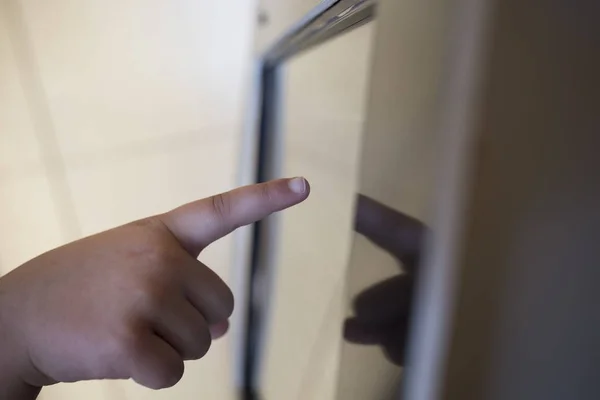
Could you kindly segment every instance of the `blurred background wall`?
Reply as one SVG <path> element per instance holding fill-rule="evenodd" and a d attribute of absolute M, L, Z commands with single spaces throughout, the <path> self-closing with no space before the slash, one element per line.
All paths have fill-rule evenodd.
<path fill-rule="evenodd" d="M 235 186 L 246 89 L 248 85 L 256 6 L 254 0 L 209 1 L 205 0 L 121 0 L 117 1 L 69 0 L 0 0 L 0 270 L 3 274 L 40 253 L 80 237 L 159 212 Z M 215 344 L 204 361 L 188 364 L 182 382 L 173 389 L 154 393 L 129 382 L 95 382 L 57 386 L 43 390 L 41 399 L 233 399 L 230 348 L 227 338 Z M 231 239 L 226 239 L 209 248 L 201 258 L 228 281 L 230 277 Z"/>

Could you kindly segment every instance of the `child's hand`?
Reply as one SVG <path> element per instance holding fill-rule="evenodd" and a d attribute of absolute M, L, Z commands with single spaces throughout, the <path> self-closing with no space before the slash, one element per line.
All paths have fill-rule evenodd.
<path fill-rule="evenodd" d="M 198 254 L 208 245 L 236 229 L 303 201 L 309 195 L 309 186 L 303 178 L 296 178 L 243 187 L 224 194 L 190 203 L 167 213 L 137 221 L 72 243 L 37 257 L 0 279 L 0 382 L 7 382 L 7 377 L 21 380 L 29 386 L 38 387 L 55 383 L 97 379 L 132 379 L 140 384 L 155 389 L 172 386 L 181 378 L 184 368 L 183 360 L 199 359 L 208 351 L 213 337 L 224 334 L 234 305 L 232 293 L 226 284 L 208 267 L 197 260 Z"/>

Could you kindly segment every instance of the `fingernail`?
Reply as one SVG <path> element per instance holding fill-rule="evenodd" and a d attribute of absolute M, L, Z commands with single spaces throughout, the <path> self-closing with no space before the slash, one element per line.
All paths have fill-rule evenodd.
<path fill-rule="evenodd" d="M 291 191 L 298 194 L 303 194 L 306 190 L 306 181 L 304 178 L 300 177 L 296 177 L 289 180 L 288 185 Z"/>

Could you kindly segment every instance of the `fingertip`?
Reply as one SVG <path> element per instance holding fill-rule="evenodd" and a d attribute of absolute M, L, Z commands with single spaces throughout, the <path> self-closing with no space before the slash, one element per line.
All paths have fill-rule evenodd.
<path fill-rule="evenodd" d="M 310 192 L 310 185 L 306 178 L 302 177 L 294 177 L 287 180 L 287 184 L 290 191 L 296 195 L 300 196 L 301 201 L 307 198 Z"/>
<path fill-rule="evenodd" d="M 229 328 L 229 323 L 226 319 L 225 321 L 209 326 L 211 337 L 214 340 L 218 339 L 222 337 L 228 332 Z"/>
<path fill-rule="evenodd" d="M 303 178 L 305 182 L 306 186 L 305 193 L 304 191 L 305 198 L 309 196 L 311 191 L 311 187 L 310 183 L 307 179 L 303 177 Z"/>
<path fill-rule="evenodd" d="M 288 180 L 288 186 L 291 191 L 297 194 L 303 194 L 306 192 L 307 182 L 303 177 L 295 177 Z"/>

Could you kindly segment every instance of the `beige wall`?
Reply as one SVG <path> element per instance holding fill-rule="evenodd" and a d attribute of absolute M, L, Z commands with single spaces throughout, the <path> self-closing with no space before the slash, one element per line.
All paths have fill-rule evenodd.
<path fill-rule="evenodd" d="M 600 355 L 598 337 L 600 330 L 599 305 L 600 257 L 598 242 L 600 235 L 600 195 L 599 176 L 600 120 L 598 116 L 600 55 L 597 50 L 600 27 L 597 23 L 598 3 L 589 1 L 555 2 L 532 1 L 524 2 L 510 0 L 496 3 L 491 15 L 486 59 L 481 71 L 483 82 L 479 112 L 472 131 L 474 139 L 471 184 L 464 193 L 469 205 L 465 213 L 465 227 L 457 253 L 457 261 L 461 267 L 460 284 L 448 357 L 444 365 L 443 398 L 464 400 L 533 399 L 598 399 L 600 394 L 597 361 Z"/>
<path fill-rule="evenodd" d="M 241 131 L 243 98 L 248 75 L 254 12 L 253 0 L 213 1 L 125 1 L 3 0 L 0 4 L 0 271 L 4 273 L 43 251 L 85 235 L 175 206 L 235 186 L 239 136 Z M 152 393 L 127 382 L 58 385 L 43 392 L 42 399 L 90 399 L 185 398 L 226 399 L 232 397 L 231 370 L 228 341 L 224 340 L 213 347 L 209 356 L 200 362 L 189 363 L 182 383 L 173 389 Z M 230 241 L 226 240 L 209 249 L 201 258 L 229 280 Z"/>

